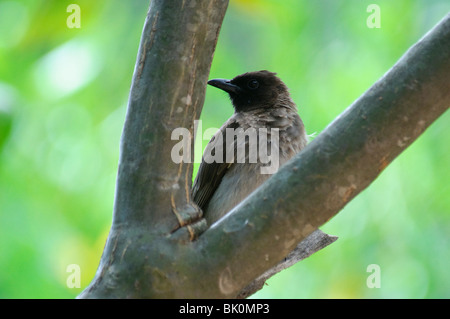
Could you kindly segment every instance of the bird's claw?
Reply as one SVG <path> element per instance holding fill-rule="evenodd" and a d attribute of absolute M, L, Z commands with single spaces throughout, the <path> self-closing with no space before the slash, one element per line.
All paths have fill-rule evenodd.
<path fill-rule="evenodd" d="M 199 207 L 195 205 L 187 205 L 182 211 L 178 212 L 179 226 L 171 233 L 171 237 L 175 239 L 180 241 L 187 242 L 194 241 L 201 234 L 206 230 L 208 226 L 206 221 L 203 217 L 203 213 Z"/>

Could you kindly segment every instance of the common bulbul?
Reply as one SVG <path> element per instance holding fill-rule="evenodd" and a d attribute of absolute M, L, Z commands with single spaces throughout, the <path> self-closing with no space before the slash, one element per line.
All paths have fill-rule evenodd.
<path fill-rule="evenodd" d="M 211 80 L 207 83 L 228 93 L 234 108 L 234 113 L 211 139 L 205 149 L 199 169 L 193 185 L 193 198 L 197 205 L 202 209 L 204 217 L 210 225 L 222 217 L 251 193 L 276 171 L 283 164 L 307 145 L 307 138 L 304 126 L 297 112 L 297 108 L 290 96 L 287 86 L 273 72 L 265 71 L 250 72 L 237 76 L 231 80 L 219 79 Z"/>

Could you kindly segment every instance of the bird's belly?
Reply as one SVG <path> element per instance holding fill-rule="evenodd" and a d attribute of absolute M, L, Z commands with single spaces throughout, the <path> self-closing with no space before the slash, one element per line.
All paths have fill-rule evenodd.
<path fill-rule="evenodd" d="M 224 176 L 220 184 L 214 193 L 204 211 L 204 216 L 210 226 L 211 225 L 231 210 L 244 199 L 248 196 L 273 174 L 263 174 L 261 168 L 268 166 L 258 163 L 236 163 L 230 168 Z M 281 166 L 289 160 L 293 154 L 285 153 L 280 155 L 279 162 L 279 166 Z M 277 168 L 273 173 L 274 173 L 279 169 Z"/>
<path fill-rule="evenodd" d="M 217 189 L 211 198 L 204 212 L 209 226 L 223 216 L 250 194 L 268 178 L 272 175 L 260 174 L 260 165 L 254 164 L 243 163 L 241 164 L 234 164 L 232 168 L 225 175 Z"/>

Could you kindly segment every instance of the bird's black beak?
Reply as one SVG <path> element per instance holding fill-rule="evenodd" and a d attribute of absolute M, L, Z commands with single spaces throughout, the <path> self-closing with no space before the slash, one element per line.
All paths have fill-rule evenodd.
<path fill-rule="evenodd" d="M 223 90 L 228 93 L 230 93 L 239 94 L 242 90 L 239 86 L 232 84 L 230 80 L 224 79 L 212 79 L 207 82 L 208 84 Z"/>

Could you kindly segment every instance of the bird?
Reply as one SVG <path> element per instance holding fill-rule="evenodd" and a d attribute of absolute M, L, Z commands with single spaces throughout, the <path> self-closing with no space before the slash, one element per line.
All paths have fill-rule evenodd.
<path fill-rule="evenodd" d="M 221 127 L 206 146 L 192 189 L 193 200 L 200 207 L 209 227 L 224 216 L 256 189 L 285 163 L 306 146 L 308 141 L 304 125 L 298 113 L 296 105 L 290 95 L 288 88 L 276 73 L 265 70 L 243 73 L 230 80 L 224 79 L 213 79 L 206 82 L 211 86 L 221 89 L 228 94 L 234 108 L 234 113 Z M 268 164 L 268 156 L 264 156 L 260 151 L 264 146 L 273 156 Z M 256 141 L 252 133 L 252 132 L 263 132 L 257 135 Z M 267 169 L 271 164 L 277 164 L 271 169 Z M 264 167 L 269 172 L 264 172 Z"/>

